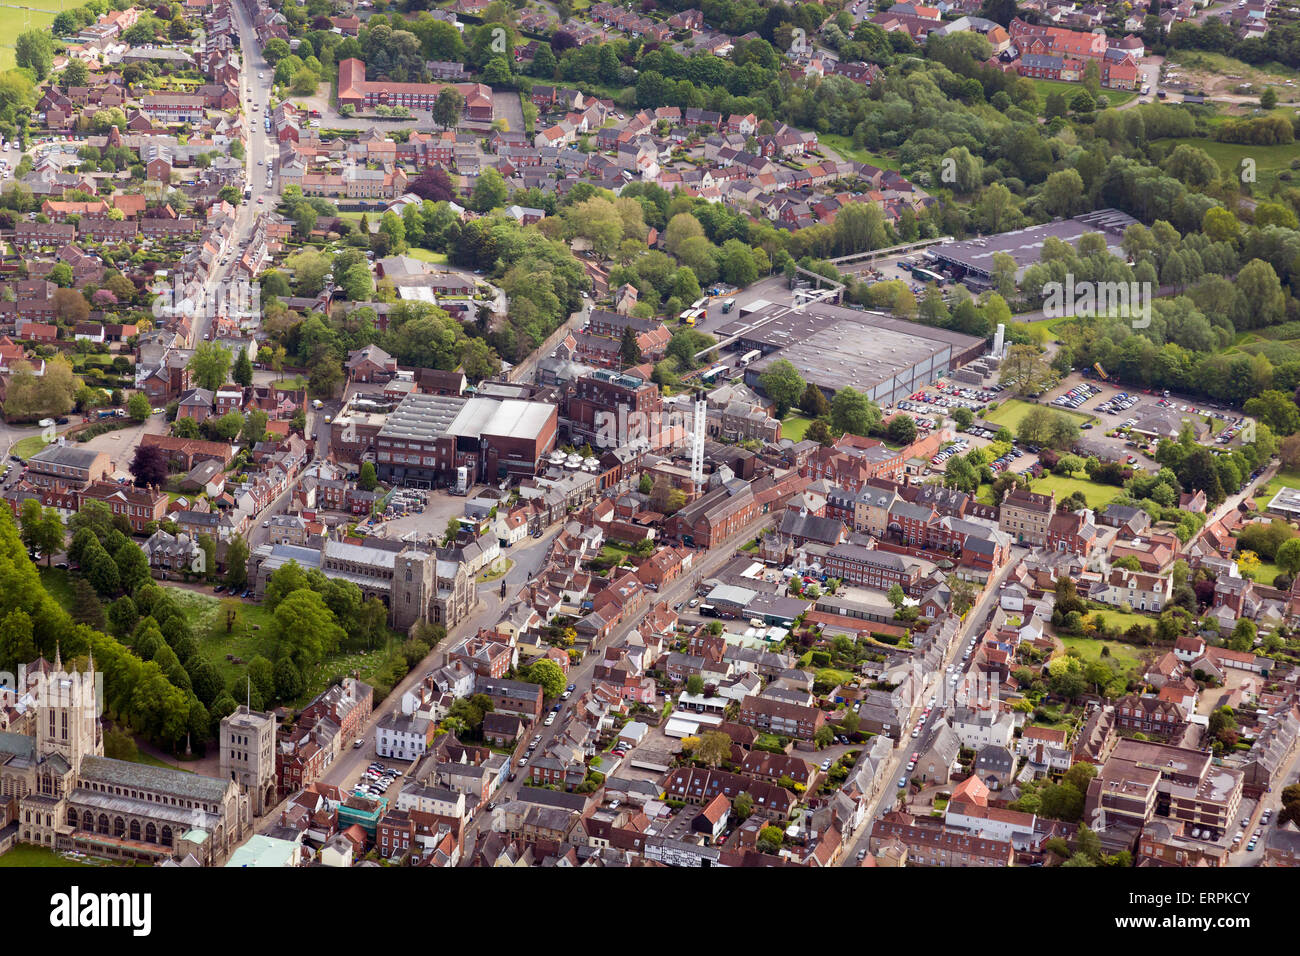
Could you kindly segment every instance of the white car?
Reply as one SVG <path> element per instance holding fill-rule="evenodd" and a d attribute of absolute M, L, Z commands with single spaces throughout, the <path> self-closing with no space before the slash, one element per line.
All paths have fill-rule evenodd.
<path fill-rule="evenodd" d="M 544 725 L 549 727 L 554 723 L 555 715 L 552 711 L 544 720 Z"/>

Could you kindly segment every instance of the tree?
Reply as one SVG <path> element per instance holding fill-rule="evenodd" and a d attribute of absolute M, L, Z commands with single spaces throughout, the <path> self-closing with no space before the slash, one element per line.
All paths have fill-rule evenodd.
<path fill-rule="evenodd" d="M 551 699 L 557 698 L 564 693 L 566 686 L 564 673 L 556 662 L 549 659 L 542 659 L 534 663 L 528 668 L 526 681 L 541 685 L 546 698 Z"/>
<path fill-rule="evenodd" d="M 299 668 L 316 664 L 337 647 L 345 635 L 319 593 L 307 588 L 300 588 L 289 593 L 275 606 L 272 634 L 277 642 L 277 655 L 291 658 Z"/>
<path fill-rule="evenodd" d="M 232 373 L 233 378 L 236 383 L 244 387 L 252 386 L 253 380 L 253 368 L 247 350 L 241 348 Z"/>
<path fill-rule="evenodd" d="M 968 428 L 973 424 L 974 418 L 974 414 L 969 408 L 963 407 L 958 407 L 953 412 L 952 416 L 959 429 L 964 430 Z"/>
<path fill-rule="evenodd" d="M 169 472 L 168 456 L 161 446 L 137 445 L 131 464 L 130 469 L 136 487 L 160 487 L 166 484 Z"/>
<path fill-rule="evenodd" d="M 244 443 L 251 447 L 262 441 L 265 437 L 268 419 L 268 414 L 260 409 L 253 409 L 244 418 L 241 433 L 241 437 Z"/>
<path fill-rule="evenodd" d="M 799 407 L 809 417 L 815 419 L 829 415 L 830 405 L 821 389 L 813 383 L 808 383 L 799 401 Z"/>
<path fill-rule="evenodd" d="M 372 462 L 367 461 L 362 463 L 359 471 L 358 482 L 358 488 L 363 491 L 373 491 L 378 483 L 375 466 Z"/>
<path fill-rule="evenodd" d="M 753 813 L 754 805 L 752 796 L 746 791 L 740 791 L 733 802 L 732 808 L 735 812 L 738 818 L 742 821 L 746 820 Z M 1297 797 L 1297 806 L 1300 806 L 1300 797 Z M 1300 785 L 1295 789 L 1300 790 Z"/>
<path fill-rule="evenodd" d="M 40 30 L 28 30 L 18 35 L 15 42 L 15 61 L 19 67 L 31 69 L 37 81 L 43 80 L 49 73 L 53 60 L 54 47 L 52 35 L 48 31 Z"/>
<path fill-rule="evenodd" d="M 701 696 L 704 692 L 705 687 L 703 677 L 699 674 L 692 674 L 688 676 L 685 686 L 686 693 L 692 696 Z"/>
<path fill-rule="evenodd" d="M 475 183 L 470 202 L 470 206 L 473 211 L 485 213 L 504 205 L 508 196 L 508 189 L 504 180 L 495 168 L 487 167 L 480 175 Z"/>
<path fill-rule="evenodd" d="M 642 353 L 637 339 L 637 335 L 632 326 L 627 326 L 623 331 L 620 346 L 620 358 L 624 366 L 633 366 L 639 364 L 642 359 Z"/>
<path fill-rule="evenodd" d="M 276 698 L 281 701 L 293 701 L 302 694 L 304 687 L 302 675 L 292 660 L 286 657 L 276 663 L 273 670 L 273 681 Z"/>
<path fill-rule="evenodd" d="M 21 539 L 31 553 L 41 553 L 46 557 L 47 567 L 51 563 L 54 553 L 62 548 L 65 540 L 65 530 L 62 519 L 55 508 L 42 508 L 37 500 L 29 499 L 24 502 L 20 513 Z"/>
<path fill-rule="evenodd" d="M 890 588 L 887 594 L 887 598 L 896 611 L 901 608 L 905 601 L 905 593 L 899 584 L 895 583 Z"/>
<path fill-rule="evenodd" d="M 727 733 L 720 731 L 709 731 L 702 734 L 693 753 L 693 758 L 700 761 L 710 768 L 715 768 L 731 758 L 732 740 Z"/>
<path fill-rule="evenodd" d="M 776 418 L 784 418 L 794 404 L 804 394 L 806 383 L 796 367 L 786 359 L 779 359 L 774 362 L 759 376 L 758 385 L 776 405 Z"/>
<path fill-rule="evenodd" d="M 249 555 L 249 550 L 246 540 L 241 536 L 236 536 L 227 544 L 225 581 L 230 590 L 235 591 L 247 587 L 248 582 L 247 573 L 247 566 Z"/>
<path fill-rule="evenodd" d="M 192 373 L 193 379 L 198 386 L 213 391 L 218 389 L 225 383 L 231 363 L 231 354 L 219 342 L 200 342 L 196 348 L 187 367 Z"/>
<path fill-rule="evenodd" d="M 1272 110 L 1276 107 L 1278 98 L 1276 92 L 1269 86 L 1260 97 L 1260 108 L 1266 110 Z"/>
<path fill-rule="evenodd" d="M 128 400 L 127 407 L 129 413 L 132 419 L 138 422 L 144 422 L 152 413 L 152 406 L 147 396 L 142 392 L 137 392 Z"/>
<path fill-rule="evenodd" d="M 458 124 L 465 109 L 465 98 L 454 87 L 448 86 L 442 89 L 436 98 L 432 111 L 432 119 L 446 130 Z"/>
<path fill-rule="evenodd" d="M 890 441 L 896 444 L 909 445 L 916 440 L 917 428 L 915 421 L 909 414 L 898 414 L 888 423 L 887 434 Z"/>
<path fill-rule="evenodd" d="M 150 571 L 148 561 L 142 549 L 132 541 L 128 540 L 122 542 L 113 556 L 118 569 L 119 585 L 129 594 L 136 593 L 142 587 L 150 582 Z"/>
<path fill-rule="evenodd" d="M 834 428 L 853 434 L 864 436 L 868 434 L 879 425 L 881 416 L 879 407 L 863 394 L 846 385 L 837 391 L 831 404 L 831 423 Z"/>
<path fill-rule="evenodd" d="M 1300 571 L 1300 536 L 1284 541 L 1278 548 L 1274 560 L 1276 564 L 1289 574 L 1294 575 Z"/>
<path fill-rule="evenodd" d="M 1041 390 L 1051 374 L 1050 369 L 1038 347 L 1031 345 L 1011 345 L 1000 368 L 999 383 L 1018 394 L 1031 394 Z"/>

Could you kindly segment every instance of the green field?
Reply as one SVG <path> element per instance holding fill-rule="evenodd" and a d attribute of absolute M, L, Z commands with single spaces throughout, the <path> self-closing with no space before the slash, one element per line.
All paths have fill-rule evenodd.
<path fill-rule="evenodd" d="M 17 441 L 12 448 L 11 453 L 25 460 L 38 453 L 49 443 L 45 438 L 38 434 Z"/>
<path fill-rule="evenodd" d="M 1259 567 L 1249 574 L 1250 578 L 1257 583 L 1271 587 L 1275 578 L 1284 571 L 1279 566 L 1271 562 L 1261 560 Z"/>
<path fill-rule="evenodd" d="M 1162 139 L 1154 142 L 1168 145 L 1171 151 L 1179 144 L 1186 143 L 1201 149 L 1215 161 L 1224 175 L 1231 178 L 1238 178 L 1243 173 L 1243 160 L 1251 160 L 1254 164 L 1255 181 L 1254 188 L 1255 195 L 1261 197 L 1268 195 L 1279 185 L 1278 173 L 1289 169 L 1291 161 L 1300 156 L 1294 144 L 1263 146 L 1245 144 L 1223 143 L 1208 139 L 1192 137 L 1188 138 Z"/>
<path fill-rule="evenodd" d="M 15 43 L 18 35 L 29 30 L 37 30 L 48 31 L 57 13 L 66 6 L 58 0 L 23 0 L 23 8 L 8 6 L 0 6 L 0 71 L 8 70 L 16 68 L 15 51 Z"/>
<path fill-rule="evenodd" d="M 870 164 L 882 169 L 899 171 L 901 168 L 898 160 L 882 154 L 875 154 L 863 148 L 854 147 L 851 137 L 838 134 L 824 133 L 818 133 L 818 141 L 832 149 L 843 158 Z"/>
<path fill-rule="evenodd" d="M 1119 662 L 1125 668 L 1138 666 L 1141 662 L 1141 658 L 1133 646 L 1118 642 L 1076 637 L 1061 637 L 1060 639 L 1067 649 L 1077 650 L 1083 659 L 1093 661 L 1099 659 L 1102 646 L 1109 648 L 1109 656 Z M 1118 612 L 1114 612 L 1117 616 L 1122 617 Z"/>
<path fill-rule="evenodd" d="M 813 420 L 798 414 L 791 414 L 781 421 L 781 437 L 790 439 L 796 442 L 803 440 L 807 430 Z"/>
<path fill-rule="evenodd" d="M 1067 105 L 1083 87 L 1081 83 L 1051 80 L 1036 78 L 1029 78 L 1039 94 L 1044 112 L 1048 95 L 1054 92 L 1065 93 Z M 1137 92 L 1118 90 L 1102 90 L 1097 98 L 1097 109 L 1101 109 L 1123 105 L 1138 96 Z M 1103 98 L 1108 101 L 1104 104 L 1100 102 Z"/>
<path fill-rule="evenodd" d="M 1118 487 L 1094 482 L 1085 477 L 1070 477 L 1055 475 L 1047 475 L 1034 480 L 1030 489 L 1041 494 L 1054 490 L 1058 503 L 1078 490 L 1083 493 L 1090 508 L 1097 509 L 1109 503 L 1123 491 Z"/>
<path fill-rule="evenodd" d="M 997 409 L 984 416 L 984 420 L 1000 426 L 1006 426 L 1014 432 L 1030 410 L 1036 407 L 1044 407 L 1051 411 L 1072 419 L 1081 424 L 1096 420 L 1091 416 L 1050 405 L 1042 405 L 1019 399 L 1010 399 L 1001 403 Z"/>
<path fill-rule="evenodd" d="M 405 255 L 427 263 L 438 264 L 446 264 L 448 260 L 446 253 L 438 253 L 425 249 L 417 247 L 410 247 L 405 254 Z"/>
<path fill-rule="evenodd" d="M 272 635 L 272 616 L 263 605 L 241 601 L 240 616 L 229 635 L 221 618 L 220 598 L 183 588 L 164 585 L 186 612 L 201 654 L 213 664 L 227 686 L 245 677 L 247 661 L 259 655 L 275 661 L 275 641 Z M 307 687 L 298 704 L 306 703 L 330 685 L 336 676 L 358 670 L 362 681 L 368 681 L 377 672 L 388 665 L 398 652 L 392 644 L 387 648 L 339 653 L 303 674 Z M 227 660 L 228 653 L 243 660 L 243 665 Z"/>

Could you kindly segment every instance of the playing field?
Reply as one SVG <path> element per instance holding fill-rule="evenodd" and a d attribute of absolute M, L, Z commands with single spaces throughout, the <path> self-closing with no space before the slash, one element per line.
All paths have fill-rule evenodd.
<path fill-rule="evenodd" d="M 18 35 L 31 29 L 49 30 L 57 13 L 72 6 L 64 0 L 24 0 L 23 6 L 6 5 L 0 6 L 0 70 L 7 70 L 15 68 L 15 43 Z"/>

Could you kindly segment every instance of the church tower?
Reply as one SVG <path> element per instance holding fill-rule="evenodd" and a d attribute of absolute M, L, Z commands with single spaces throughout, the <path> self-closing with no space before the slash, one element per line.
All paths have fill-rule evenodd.
<path fill-rule="evenodd" d="M 42 676 L 36 708 L 37 754 L 42 759 L 57 754 L 65 759 L 74 775 L 79 772 L 82 757 L 103 755 L 103 743 L 99 730 L 95 672 L 92 654 L 87 671 L 64 671 L 60 651 L 56 650 L 54 669 Z"/>

